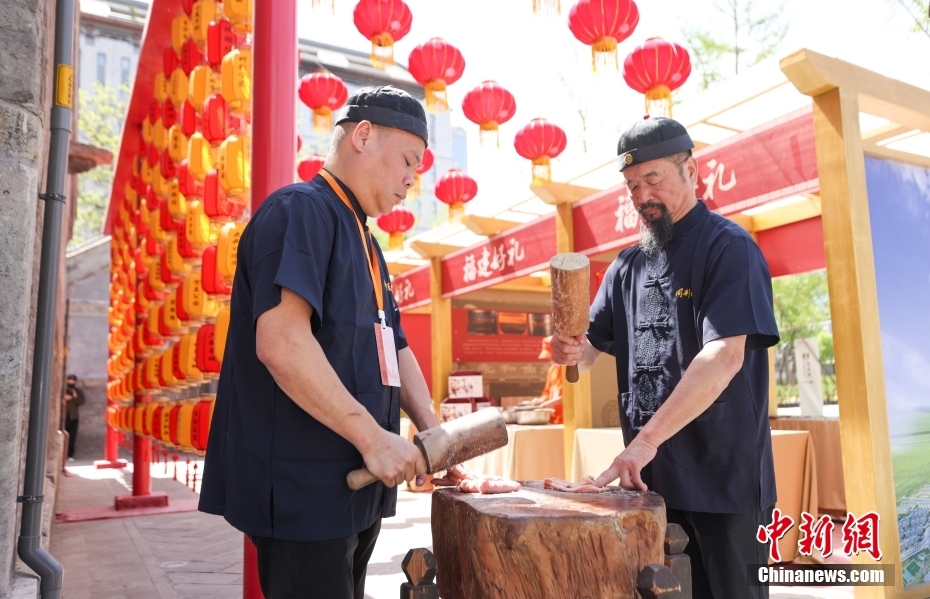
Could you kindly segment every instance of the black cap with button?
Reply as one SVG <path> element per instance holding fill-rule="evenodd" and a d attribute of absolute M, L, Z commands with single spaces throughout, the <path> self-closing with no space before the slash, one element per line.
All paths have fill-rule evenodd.
<path fill-rule="evenodd" d="M 661 117 L 652 117 L 648 115 L 642 120 L 637 122 L 622 134 L 618 143 L 618 165 L 621 172 L 627 167 L 694 149 L 694 144 L 684 126 L 671 118 Z"/>
<path fill-rule="evenodd" d="M 369 121 L 373 124 L 400 129 L 418 136 L 428 145 L 428 130 L 425 110 L 419 101 L 405 91 L 389 86 L 373 86 L 360 89 L 348 99 L 345 108 L 336 123 Z"/>

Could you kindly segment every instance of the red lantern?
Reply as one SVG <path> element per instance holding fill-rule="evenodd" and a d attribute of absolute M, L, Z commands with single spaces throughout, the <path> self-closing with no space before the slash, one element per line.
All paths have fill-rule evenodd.
<path fill-rule="evenodd" d="M 499 148 L 498 125 L 506 122 L 512 118 L 516 110 L 515 99 L 511 93 L 493 81 L 486 81 L 466 94 L 462 105 L 464 116 L 480 126 L 480 142 L 482 146 L 493 144 Z"/>
<path fill-rule="evenodd" d="M 478 189 L 477 182 L 468 175 L 459 169 L 451 169 L 437 180 L 434 191 L 437 198 L 450 206 L 449 215 L 451 222 L 462 222 L 464 218 L 464 204 L 476 196 Z"/>
<path fill-rule="evenodd" d="M 393 44 L 403 38 L 410 30 L 412 22 L 412 14 L 408 6 L 401 0 L 360 0 L 354 11 L 353 20 L 360 33 L 372 42 L 371 63 L 377 68 L 382 68 L 394 64 L 393 49 Z"/>
<path fill-rule="evenodd" d="M 192 103 L 188 100 L 184 100 L 181 105 L 179 119 L 182 133 L 188 138 L 201 128 L 200 118 Z"/>
<path fill-rule="evenodd" d="M 195 41 L 189 37 L 182 47 L 180 65 L 186 76 L 190 76 L 191 71 L 201 63 L 203 59 L 203 56 Z"/>
<path fill-rule="evenodd" d="M 396 206 L 392 211 L 381 215 L 376 219 L 376 223 L 381 230 L 389 234 L 389 250 L 398 249 L 403 246 L 404 234 L 408 231 L 413 228 L 415 221 L 415 216 L 410 210 L 402 206 Z"/>
<path fill-rule="evenodd" d="M 313 179 L 322 167 L 325 161 L 325 156 L 315 154 L 303 160 L 298 164 L 297 171 L 301 180 L 308 182 Z"/>
<path fill-rule="evenodd" d="M 241 41 L 238 35 L 233 29 L 228 19 L 222 18 L 213 21 L 208 25 L 206 48 L 206 59 L 209 65 L 215 70 L 219 70 L 224 56 L 228 53 Z"/>
<path fill-rule="evenodd" d="M 535 119 L 517 133 L 514 143 L 516 151 L 523 157 L 533 162 L 533 183 L 538 184 L 551 182 L 551 172 L 550 159 L 559 156 L 567 145 L 566 135 L 562 129 L 544 119 Z"/>
<path fill-rule="evenodd" d="M 465 61 L 460 51 L 440 38 L 434 38 L 414 48 L 410 55 L 408 67 L 410 73 L 425 89 L 425 97 L 426 107 L 430 112 L 440 113 L 449 109 L 446 90 L 447 86 L 453 84 L 461 77 L 465 67 Z"/>
<path fill-rule="evenodd" d="M 333 111 L 337 110 L 345 104 L 348 96 L 348 91 L 342 79 L 325 70 L 319 70 L 311 74 L 305 75 L 301 80 L 298 92 L 300 100 L 314 112 L 313 123 L 314 131 L 323 134 L 329 133 L 333 127 Z"/>
<path fill-rule="evenodd" d="M 421 163 L 414 172 L 414 185 L 408 190 L 407 197 L 409 199 L 419 197 L 421 193 L 421 183 L 420 176 L 430 170 L 434 163 L 434 156 L 432 152 L 429 148 L 425 148 Z"/>
<path fill-rule="evenodd" d="M 170 77 L 179 64 L 179 59 L 177 54 L 172 47 L 166 47 L 163 53 L 163 71 L 166 77 Z"/>
<path fill-rule="evenodd" d="M 210 220 L 221 222 L 226 222 L 231 219 L 236 219 L 242 216 L 245 208 L 244 204 L 232 202 L 228 197 L 219 181 L 219 177 L 218 173 L 215 169 L 211 169 L 206 175 L 204 180 L 202 192 L 204 203 L 204 212 Z"/>
<path fill-rule="evenodd" d="M 204 290 L 207 294 L 229 297 L 231 293 L 231 284 L 226 281 L 217 268 L 217 248 L 214 244 L 204 250 L 202 261 L 202 285 Z"/>
<path fill-rule="evenodd" d="M 638 8 L 633 0 L 580 0 L 569 12 L 569 28 L 578 40 L 587 45 L 592 46 L 592 67 L 595 72 L 601 71 L 612 65 L 614 71 L 618 71 L 617 45 L 632 34 L 639 20 Z"/>
<path fill-rule="evenodd" d="M 166 129 L 169 129 L 176 123 L 178 114 L 173 102 L 172 102 L 170 98 L 163 103 L 162 112 L 162 117 L 163 123 Z"/>
<path fill-rule="evenodd" d="M 691 72 L 690 56 L 685 48 L 677 44 L 656 37 L 648 40 L 636 48 L 626 57 L 623 67 L 623 77 L 627 84 L 636 91 L 645 94 L 647 113 L 653 116 L 672 117 L 671 92 L 684 84 Z"/>
<path fill-rule="evenodd" d="M 227 126 L 229 118 L 229 111 L 225 100 L 222 95 L 214 93 L 209 96 L 203 105 L 202 114 L 202 132 L 205 139 L 212 145 L 219 145 L 227 136 Z"/>

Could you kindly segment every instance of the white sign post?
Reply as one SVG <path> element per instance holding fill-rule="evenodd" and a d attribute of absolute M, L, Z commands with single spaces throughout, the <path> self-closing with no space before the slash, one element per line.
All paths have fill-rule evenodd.
<path fill-rule="evenodd" d="M 821 372 L 821 366 L 819 360 L 819 347 L 817 338 L 797 339 L 794 343 L 795 353 L 796 377 L 798 385 L 798 395 L 802 416 L 823 416 L 823 394 Z"/>

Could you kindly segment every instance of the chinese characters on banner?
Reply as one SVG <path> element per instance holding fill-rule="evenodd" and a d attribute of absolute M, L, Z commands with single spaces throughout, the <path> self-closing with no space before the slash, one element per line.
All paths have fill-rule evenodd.
<path fill-rule="evenodd" d="M 443 296 L 445 297 L 479 289 L 545 269 L 555 252 L 555 227 L 554 216 L 516 227 L 492 238 L 481 244 L 455 252 L 442 260 Z"/>
<path fill-rule="evenodd" d="M 396 302 L 401 311 L 409 310 L 426 305 L 430 302 L 430 266 L 426 265 L 403 273 L 392 278 L 391 287 Z"/>
<path fill-rule="evenodd" d="M 709 208 L 725 215 L 741 211 L 777 199 L 812 192 L 819 188 L 812 116 L 810 109 L 804 109 L 694 153 L 698 163 L 697 196 L 705 200 Z M 578 202 L 573 208 L 575 250 L 589 255 L 625 247 L 639 241 L 640 220 L 624 186 L 619 185 Z"/>
<path fill-rule="evenodd" d="M 865 552 L 877 561 L 881 559 L 882 553 L 879 547 L 879 529 L 880 515 L 874 512 L 869 512 L 859 518 L 849 513 L 842 528 L 843 553 L 850 556 Z M 832 533 L 834 529 L 834 524 L 829 516 L 825 515 L 816 520 L 808 512 L 803 512 L 799 529 L 804 536 L 798 541 L 800 555 L 811 556 L 815 548 L 826 558 L 834 552 Z M 769 525 L 759 527 L 756 538 L 760 543 L 770 543 L 770 558 L 775 562 L 781 562 L 781 557 L 778 542 L 794 525 L 793 519 L 776 508 L 773 512 L 772 521 Z"/>

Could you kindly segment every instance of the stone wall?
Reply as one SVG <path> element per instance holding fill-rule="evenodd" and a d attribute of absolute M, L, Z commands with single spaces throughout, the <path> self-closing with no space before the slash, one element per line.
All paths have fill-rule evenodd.
<path fill-rule="evenodd" d="M 15 562 L 14 553 L 19 524 L 16 496 L 21 492 L 30 387 L 41 230 L 41 204 L 37 194 L 44 191 L 48 134 L 47 122 L 50 106 L 55 0 L 3 0 L 0 4 L 0 101 L 0 506 L 0 596 L 10 593 Z M 59 411 L 54 401 L 49 426 L 53 429 Z"/>
<path fill-rule="evenodd" d="M 106 391 L 106 375 L 109 291 L 110 245 L 109 238 L 102 238 L 69 251 L 67 258 L 67 278 L 68 320 L 66 345 L 68 349 L 66 370 L 78 377 L 80 388 L 84 390 L 86 402 L 81 408 L 75 455 L 77 459 L 104 459 Z"/>

